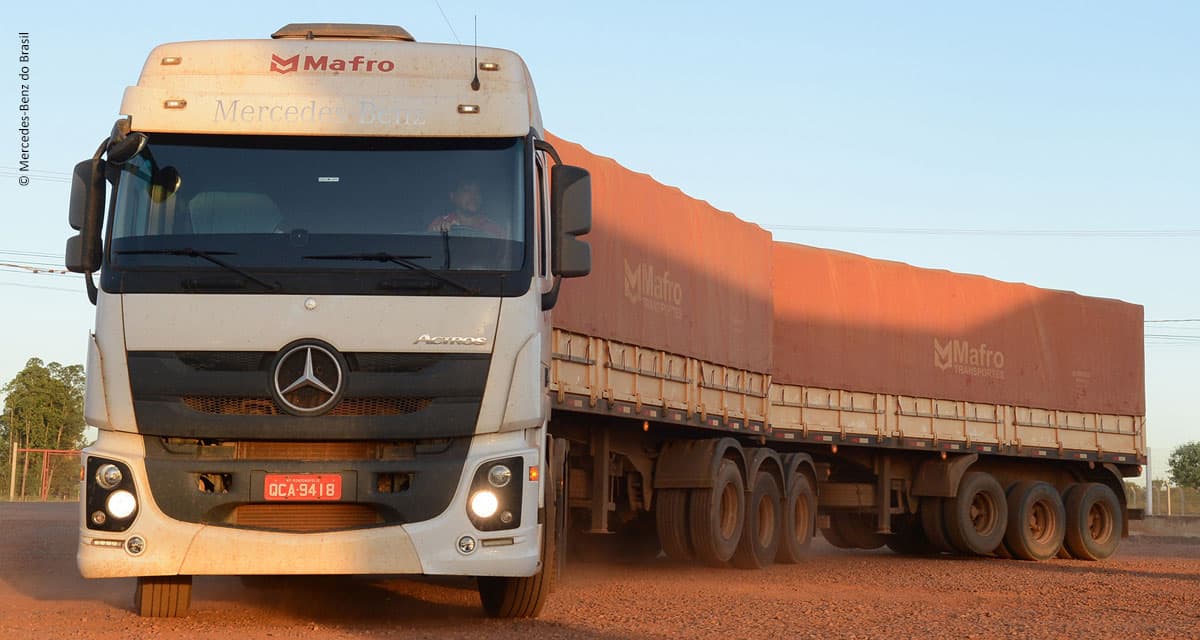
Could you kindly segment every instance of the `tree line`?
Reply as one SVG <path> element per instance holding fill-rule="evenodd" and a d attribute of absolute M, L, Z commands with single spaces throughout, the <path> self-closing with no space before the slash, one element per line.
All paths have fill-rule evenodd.
<path fill-rule="evenodd" d="M 56 362 L 44 363 L 40 358 L 30 358 L 23 369 L 0 389 L 5 396 L 0 421 L 0 493 L 6 499 L 12 487 L 18 498 L 37 497 L 44 475 L 49 477 L 49 495 L 59 497 L 74 497 L 78 495 L 79 457 L 51 456 L 47 462 L 48 469 L 43 470 L 43 457 L 39 454 L 17 455 L 15 473 L 13 467 L 13 450 L 28 449 L 78 449 L 84 445 L 84 395 L 85 377 L 83 365 L 63 365 Z"/>

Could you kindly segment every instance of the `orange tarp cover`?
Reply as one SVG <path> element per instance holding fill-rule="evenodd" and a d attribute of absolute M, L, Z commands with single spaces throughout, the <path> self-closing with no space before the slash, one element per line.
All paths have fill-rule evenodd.
<path fill-rule="evenodd" d="M 1143 329 L 1142 306 L 940 270 L 933 270 L 836 251 L 786 243 L 774 243 L 775 382 L 1062 410 L 1137 415 L 1145 413 Z"/>
<path fill-rule="evenodd" d="M 652 179 L 649 175 L 632 172 L 610 159 L 592 154 L 578 145 L 548 136 L 565 163 L 584 167 L 591 172 L 593 203 L 593 230 L 583 238 L 592 246 L 593 266 L 590 276 L 564 281 L 553 317 L 555 327 L 703 359 L 710 362 L 762 372 L 771 370 L 771 344 L 770 233 Z"/>
<path fill-rule="evenodd" d="M 777 383 L 1074 411 L 1145 415 L 1142 306 L 940 270 L 933 270 L 826 249 L 773 241 L 767 231 L 570 142 L 547 136 L 566 162 L 591 171 L 593 196 L 593 230 L 584 237 L 592 246 L 593 266 L 590 276 L 565 281 L 552 320 L 557 328 L 772 374 Z"/>

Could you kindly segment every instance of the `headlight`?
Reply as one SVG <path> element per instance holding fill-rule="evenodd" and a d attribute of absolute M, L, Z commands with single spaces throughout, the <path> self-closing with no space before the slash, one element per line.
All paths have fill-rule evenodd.
<path fill-rule="evenodd" d="M 496 464 L 489 469 L 488 476 L 488 481 L 493 487 L 502 488 L 508 485 L 512 477 L 512 473 L 508 466 L 501 464 Z"/>
<path fill-rule="evenodd" d="M 131 492 L 123 490 L 118 490 L 109 495 L 106 501 L 106 509 L 112 517 L 119 520 L 127 518 L 135 512 L 137 505 L 136 499 Z"/>
<path fill-rule="evenodd" d="M 107 463 L 100 466 L 95 473 L 95 482 L 102 488 L 108 490 L 117 487 L 123 479 L 123 475 L 120 469 L 116 465 Z"/>
<path fill-rule="evenodd" d="M 480 518 L 489 518 L 496 513 L 499 505 L 496 495 L 490 491 L 485 490 L 477 492 L 473 495 L 470 501 L 470 506 L 473 513 Z"/>

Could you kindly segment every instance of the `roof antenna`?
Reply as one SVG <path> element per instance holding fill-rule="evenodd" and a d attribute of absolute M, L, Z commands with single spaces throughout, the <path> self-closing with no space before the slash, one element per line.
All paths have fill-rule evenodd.
<path fill-rule="evenodd" d="M 470 85 L 473 91 L 479 91 L 481 85 L 478 75 L 478 61 L 477 50 L 478 46 L 477 23 L 477 14 L 474 17 L 474 75 Z"/>

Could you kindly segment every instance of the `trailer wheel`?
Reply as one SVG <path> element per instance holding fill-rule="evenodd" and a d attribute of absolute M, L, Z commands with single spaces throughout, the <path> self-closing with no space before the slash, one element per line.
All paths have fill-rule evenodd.
<path fill-rule="evenodd" d="M 1100 560 L 1112 555 L 1119 544 L 1122 533 L 1120 504 L 1114 492 L 1108 486 L 1097 483 L 1087 483 L 1075 487 L 1068 491 L 1065 502 L 1066 519 L 1065 546 L 1074 558 L 1086 560 Z"/>
<path fill-rule="evenodd" d="M 138 577 L 135 595 L 135 606 L 139 615 L 143 617 L 185 617 L 189 611 L 192 577 L 184 575 L 172 576 L 148 576 Z"/>
<path fill-rule="evenodd" d="M 695 557 L 691 541 L 687 511 L 689 497 L 687 489 L 662 489 L 655 492 L 655 516 L 658 538 L 663 550 L 670 559 L 681 561 L 692 561 Z"/>
<path fill-rule="evenodd" d="M 1061 497 L 1052 486 L 1044 482 L 1027 481 L 1018 483 L 1009 489 L 1007 498 L 1008 512 L 1008 527 L 1001 546 L 1017 558 L 1025 560 L 1043 561 L 1055 557 L 1061 549 L 1065 535 L 1066 513 Z"/>
<path fill-rule="evenodd" d="M 731 560 L 734 566 L 744 569 L 761 569 L 773 563 L 779 550 L 783 522 L 782 511 L 782 493 L 774 476 L 766 472 L 758 472 L 746 506 L 742 534 Z"/>
<path fill-rule="evenodd" d="M 885 543 L 888 548 L 894 552 L 901 555 L 924 556 L 936 553 L 924 532 L 921 522 L 914 516 L 908 516 L 893 521 L 897 523 L 897 532 L 888 536 Z"/>
<path fill-rule="evenodd" d="M 737 466 L 733 461 L 727 459 L 720 462 L 712 489 L 694 489 L 690 491 L 689 515 L 693 548 L 697 559 L 711 566 L 721 566 L 728 562 L 736 549 L 743 527 L 745 495 L 742 477 Z"/>
<path fill-rule="evenodd" d="M 945 499 L 943 516 L 948 537 L 953 546 L 964 553 L 983 555 L 991 554 L 1003 540 L 1007 525 L 1007 499 L 1003 489 L 992 475 L 982 472 L 967 472 L 960 482 L 957 497 Z"/>
<path fill-rule="evenodd" d="M 919 512 L 922 529 L 933 550 L 937 552 L 955 553 L 956 549 L 952 545 L 946 532 L 944 513 L 944 498 L 934 497 L 921 497 Z"/>
<path fill-rule="evenodd" d="M 776 561 L 789 564 L 798 563 L 810 546 L 815 528 L 817 500 L 807 476 L 802 473 L 794 473 L 783 501 L 783 526 Z"/>
<path fill-rule="evenodd" d="M 885 545 L 887 537 L 876 532 L 875 525 L 875 515 L 866 513 L 846 512 L 832 512 L 830 516 L 830 525 L 835 537 L 844 542 L 847 546 L 842 548 L 848 548 L 870 550 L 877 549 Z"/>
<path fill-rule="evenodd" d="M 845 539 L 839 531 L 832 526 L 832 514 L 830 517 L 831 526 L 827 527 L 821 527 L 820 531 L 823 538 L 831 545 L 837 548 L 844 549 L 856 549 L 857 547 Z"/>

